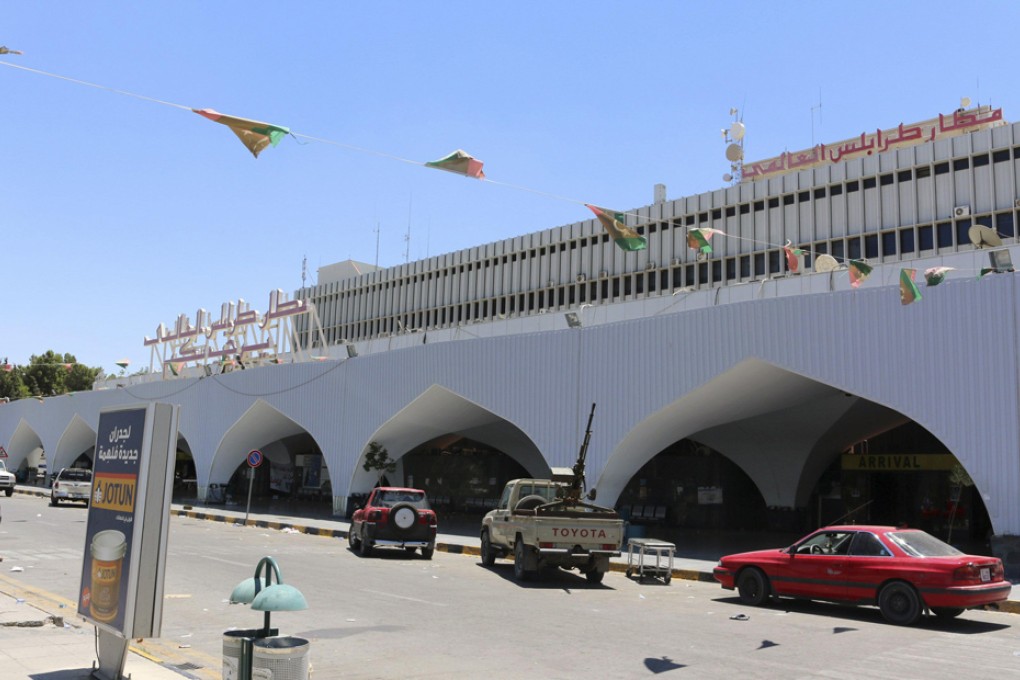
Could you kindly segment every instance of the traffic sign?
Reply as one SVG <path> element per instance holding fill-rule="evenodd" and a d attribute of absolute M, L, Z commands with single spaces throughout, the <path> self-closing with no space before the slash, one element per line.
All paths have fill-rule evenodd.
<path fill-rule="evenodd" d="M 259 467 L 262 463 L 264 458 L 262 452 L 258 450 L 253 450 L 248 453 L 247 458 L 247 462 L 250 467 L 255 468 Z"/>
<path fill-rule="evenodd" d="M 1 444 L 0 446 L 0 459 L 7 459 L 8 455 L 5 449 Z"/>

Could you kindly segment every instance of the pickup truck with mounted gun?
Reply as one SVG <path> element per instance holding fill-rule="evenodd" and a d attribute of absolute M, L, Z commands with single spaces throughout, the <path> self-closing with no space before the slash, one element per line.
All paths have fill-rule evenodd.
<path fill-rule="evenodd" d="M 544 567 L 556 567 L 579 570 L 592 583 L 600 583 L 609 567 L 610 557 L 619 556 L 624 534 L 624 523 L 613 509 L 598 506 L 583 500 L 585 459 L 591 433 L 591 424 L 595 408 L 593 403 L 577 463 L 571 468 L 552 468 L 551 479 L 516 479 L 508 482 L 495 509 L 484 516 L 480 534 L 482 563 L 487 566 L 493 565 L 497 557 L 513 556 L 515 577 L 522 581 L 530 579 Z M 594 501 L 596 491 L 592 488 L 587 497 Z"/>

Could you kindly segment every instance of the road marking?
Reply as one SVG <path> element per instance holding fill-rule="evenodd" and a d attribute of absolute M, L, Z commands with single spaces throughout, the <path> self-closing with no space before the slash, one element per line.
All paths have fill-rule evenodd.
<path fill-rule="evenodd" d="M 397 599 L 431 605 L 444 607 L 449 606 L 445 603 L 439 603 L 416 598 L 398 595 L 386 592 L 367 589 L 360 589 L 360 592 L 362 592 Z"/>

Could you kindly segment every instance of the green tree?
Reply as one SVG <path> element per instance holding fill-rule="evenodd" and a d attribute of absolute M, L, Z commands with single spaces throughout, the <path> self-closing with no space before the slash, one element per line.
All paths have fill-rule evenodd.
<path fill-rule="evenodd" d="M 28 366 L 16 367 L 12 373 L 17 372 L 25 389 L 19 396 L 39 395 L 44 397 L 64 394 L 75 391 L 85 391 L 91 389 L 100 368 L 90 368 L 78 363 L 74 355 L 66 353 L 62 354 L 49 350 L 41 355 L 31 355 Z"/>
<path fill-rule="evenodd" d="M 376 471 L 378 475 L 377 480 L 377 484 L 380 482 L 384 474 L 393 474 L 396 470 L 396 462 L 390 459 L 387 449 L 374 441 L 369 444 L 368 450 L 364 454 L 365 459 L 363 465 L 364 471 Z"/>
<path fill-rule="evenodd" d="M 5 398 L 14 400 L 29 396 L 30 392 L 23 382 L 21 369 L 17 367 L 12 367 L 12 370 L 8 371 L 0 368 L 0 398 Z"/>

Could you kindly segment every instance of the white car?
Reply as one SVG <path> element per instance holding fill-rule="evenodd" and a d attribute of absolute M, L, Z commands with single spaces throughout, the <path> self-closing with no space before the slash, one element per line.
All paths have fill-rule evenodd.
<path fill-rule="evenodd" d="M 8 497 L 12 496 L 15 488 L 16 480 L 15 475 L 7 470 L 4 460 L 0 460 L 0 490 L 3 490 Z"/>
<path fill-rule="evenodd" d="M 56 506 L 62 501 L 81 501 L 89 504 L 92 488 L 92 471 L 84 468 L 64 468 L 57 475 L 51 488 L 51 505 Z"/>

